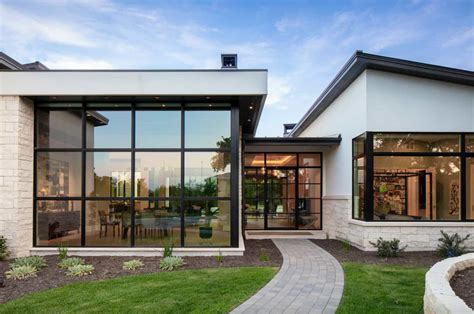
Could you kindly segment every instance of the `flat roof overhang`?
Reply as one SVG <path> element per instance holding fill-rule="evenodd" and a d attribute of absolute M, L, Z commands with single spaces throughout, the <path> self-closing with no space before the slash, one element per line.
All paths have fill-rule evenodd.
<path fill-rule="evenodd" d="M 248 137 L 244 138 L 244 151 L 247 152 L 317 152 L 334 146 L 338 146 L 342 139 L 340 135 L 332 137 L 307 137 L 301 138 L 279 137 Z"/>
<path fill-rule="evenodd" d="M 256 131 L 267 93 L 267 70 L 52 70 L 38 71 L 19 70 L 15 71 L 0 71 L 0 96 L 22 96 L 30 98 L 36 101 L 49 102 L 111 102 L 190 102 L 211 103 L 228 102 L 240 105 L 240 122 L 243 128 L 243 133 L 253 135 Z"/>

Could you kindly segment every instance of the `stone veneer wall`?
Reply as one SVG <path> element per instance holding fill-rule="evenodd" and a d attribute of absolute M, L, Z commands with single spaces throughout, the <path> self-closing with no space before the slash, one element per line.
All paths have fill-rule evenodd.
<path fill-rule="evenodd" d="M 33 144 L 34 122 L 34 109 L 33 104 L 30 100 L 16 96 L 0 96 L 0 235 L 6 237 L 12 257 L 29 255 L 29 251 L 32 246 L 33 214 Z"/>
<path fill-rule="evenodd" d="M 323 197 L 323 231 L 327 232 L 328 236 L 333 239 L 343 239 L 348 241 L 355 246 L 363 250 L 370 251 L 375 249 L 369 242 L 374 242 L 380 237 L 388 240 L 395 238 L 400 239 L 402 245 L 408 245 L 407 251 L 412 251 L 435 250 L 437 246 L 440 235 L 440 230 L 450 233 L 458 233 L 463 236 L 469 233 L 473 234 L 466 244 L 469 248 L 474 249 L 474 222 L 410 222 L 406 221 L 398 222 L 365 222 L 351 219 L 352 204 L 351 206 L 351 198 L 343 196 L 341 197 Z"/>

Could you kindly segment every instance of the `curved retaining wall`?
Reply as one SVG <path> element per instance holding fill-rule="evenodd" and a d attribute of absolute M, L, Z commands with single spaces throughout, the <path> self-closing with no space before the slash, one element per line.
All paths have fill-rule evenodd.
<path fill-rule="evenodd" d="M 457 272 L 470 267 L 474 267 L 474 253 L 469 253 L 458 257 L 446 259 L 435 264 L 427 273 L 425 279 L 424 309 L 424 313 L 434 313 L 438 314 L 451 313 L 462 314 L 467 313 L 472 314 L 474 311 L 467 306 L 463 300 L 456 296 L 449 283 L 452 276 Z"/>

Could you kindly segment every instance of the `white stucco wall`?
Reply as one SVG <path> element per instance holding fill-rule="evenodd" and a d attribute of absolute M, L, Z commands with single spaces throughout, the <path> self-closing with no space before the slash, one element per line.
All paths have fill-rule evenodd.
<path fill-rule="evenodd" d="M 367 131 L 411 131 L 428 132 L 432 131 L 439 132 L 474 132 L 474 87 L 385 72 L 372 70 L 366 70 L 367 92 Z"/>
<path fill-rule="evenodd" d="M 366 101 L 366 76 L 365 71 L 308 127 L 301 133 L 299 137 L 321 137 L 341 134 L 342 140 L 339 146 L 323 151 L 323 196 L 348 196 L 352 194 L 351 179 L 352 139 L 357 136 L 366 131 L 367 120 Z"/>

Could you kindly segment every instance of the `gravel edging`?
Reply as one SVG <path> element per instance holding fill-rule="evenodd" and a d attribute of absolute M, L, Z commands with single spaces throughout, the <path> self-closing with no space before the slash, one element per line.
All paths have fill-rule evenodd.
<path fill-rule="evenodd" d="M 37 277 L 17 281 L 5 279 L 5 287 L 0 288 L 0 303 L 4 303 L 30 293 L 41 291 L 66 285 L 70 283 L 109 279 L 123 276 L 152 273 L 160 272 L 159 265 L 160 257 L 101 256 L 87 257 L 82 257 L 87 264 L 92 264 L 95 268 L 94 272 L 90 275 L 81 277 L 71 277 L 65 275 L 65 271 L 58 268 L 57 264 L 59 261 L 57 255 L 52 256 L 45 256 L 48 266 L 42 269 L 38 272 Z M 283 259 L 281 253 L 271 240 L 246 240 L 245 245 L 246 249 L 243 256 L 224 256 L 221 264 L 217 261 L 216 256 L 198 257 L 183 257 L 185 264 L 181 269 L 194 269 L 228 267 L 265 266 L 281 267 Z M 141 268 L 135 271 L 122 270 L 123 261 L 128 261 L 133 259 L 140 259 L 145 265 Z M 3 277 L 8 268 L 11 261 L 0 261 L 0 272 Z M 263 249 L 268 256 L 268 261 L 262 261 L 258 260 Z"/>

